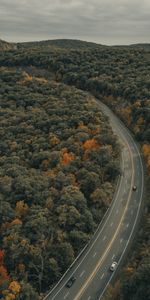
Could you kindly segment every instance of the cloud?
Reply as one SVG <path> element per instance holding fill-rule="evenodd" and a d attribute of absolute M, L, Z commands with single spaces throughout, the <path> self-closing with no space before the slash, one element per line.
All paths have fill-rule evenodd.
<path fill-rule="evenodd" d="M 150 22 L 150 0 L 94 0 L 44 0 L 0 0 L 0 32 L 1 38 L 13 41 L 18 41 L 39 40 L 55 38 L 76 38 L 85 40 L 94 41 L 105 44 L 125 44 L 139 42 L 150 42 L 149 38 Z"/>

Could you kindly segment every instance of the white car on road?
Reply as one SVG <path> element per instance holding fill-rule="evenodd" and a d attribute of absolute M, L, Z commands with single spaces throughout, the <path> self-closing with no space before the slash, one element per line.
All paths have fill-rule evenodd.
<path fill-rule="evenodd" d="M 114 263 L 113 261 L 110 267 L 110 271 L 114 272 L 116 270 L 118 263 L 114 261 Z"/>

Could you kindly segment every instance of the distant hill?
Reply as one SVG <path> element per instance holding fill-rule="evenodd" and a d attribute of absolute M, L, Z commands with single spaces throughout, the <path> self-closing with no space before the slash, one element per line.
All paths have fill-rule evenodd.
<path fill-rule="evenodd" d="M 0 39 L 0 51 L 4 51 L 15 50 L 17 47 L 17 45 L 13 43 L 10 43 Z"/>
<path fill-rule="evenodd" d="M 88 42 L 79 40 L 67 39 L 57 39 L 55 40 L 50 40 L 40 41 L 30 42 L 18 43 L 17 45 L 22 47 L 44 47 L 53 46 L 58 48 L 77 49 L 90 49 L 94 48 L 107 47 L 100 44 L 97 44 L 92 42 Z"/>
<path fill-rule="evenodd" d="M 29 42 L 17 43 L 18 47 L 24 48 L 37 47 L 55 47 L 65 49 L 90 49 L 88 50 L 97 48 L 99 49 L 102 48 L 107 48 L 107 47 L 111 48 L 113 47 L 137 48 L 150 49 L 150 43 L 143 43 L 127 45 L 118 45 L 110 46 L 99 44 L 92 42 L 83 41 L 79 40 L 71 39 L 57 39 L 53 40 L 49 40 L 37 41 Z"/>
<path fill-rule="evenodd" d="M 83 41 L 79 40 L 71 39 L 60 39 L 50 40 L 36 41 L 30 42 L 14 43 L 10 43 L 0 39 L 0 51 L 4 51 L 15 50 L 18 48 L 29 48 L 54 47 L 62 49 L 87 49 L 93 49 L 97 48 L 97 49 L 117 47 L 122 48 L 141 48 L 149 50 L 150 48 L 150 43 L 142 43 L 127 45 L 116 45 L 110 46 L 99 44 L 92 42 Z"/>
<path fill-rule="evenodd" d="M 141 48 L 150 49 L 150 43 L 139 43 L 137 44 L 131 44 L 130 47 L 139 48 Z"/>

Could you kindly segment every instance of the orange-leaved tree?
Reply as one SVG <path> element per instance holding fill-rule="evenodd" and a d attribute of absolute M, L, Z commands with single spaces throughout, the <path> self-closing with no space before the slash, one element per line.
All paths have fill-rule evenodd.
<path fill-rule="evenodd" d="M 71 152 L 68 152 L 67 149 L 64 151 L 63 150 L 62 158 L 60 162 L 62 165 L 66 165 L 70 163 L 71 161 L 75 159 L 75 155 Z"/>
<path fill-rule="evenodd" d="M 10 278 L 7 271 L 6 267 L 4 265 L 4 258 L 5 254 L 4 250 L 1 250 L 0 248 L 0 289 L 2 289 L 3 284 L 7 283 L 8 282 Z"/>
<path fill-rule="evenodd" d="M 20 217 L 25 214 L 27 213 L 25 212 L 27 212 L 29 207 L 28 206 L 25 202 L 24 204 L 24 200 L 20 200 L 22 201 L 18 201 L 16 204 L 15 211 L 17 216 Z"/>
<path fill-rule="evenodd" d="M 4 260 L 4 254 L 5 254 L 4 250 L 0 250 L 0 265 L 2 265 Z"/>
<path fill-rule="evenodd" d="M 9 286 L 9 290 L 14 294 L 15 294 L 15 295 L 19 293 L 21 288 L 20 284 L 16 281 L 15 280 L 11 282 Z"/>
<path fill-rule="evenodd" d="M 142 146 L 142 150 L 147 163 L 148 169 L 148 173 L 150 177 L 150 145 L 149 144 L 145 144 Z"/>
<path fill-rule="evenodd" d="M 11 225 L 22 225 L 22 221 L 19 219 L 18 218 L 14 219 L 11 223 Z"/>
<path fill-rule="evenodd" d="M 97 149 L 99 146 L 97 142 L 93 137 L 92 139 L 90 139 L 86 141 L 83 143 L 83 147 L 85 150 L 90 149 Z"/>

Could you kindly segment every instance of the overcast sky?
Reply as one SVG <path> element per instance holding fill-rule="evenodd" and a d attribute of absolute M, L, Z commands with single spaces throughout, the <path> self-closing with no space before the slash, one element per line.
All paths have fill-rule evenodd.
<path fill-rule="evenodd" d="M 0 0 L 0 39 L 16 42 L 23 41 L 40 40 L 62 38 L 80 39 L 109 45 L 114 44 L 126 44 L 146 42 L 150 42 L 150 0 Z"/>

